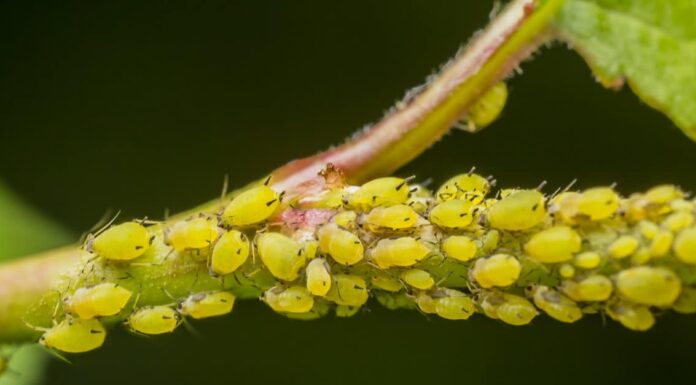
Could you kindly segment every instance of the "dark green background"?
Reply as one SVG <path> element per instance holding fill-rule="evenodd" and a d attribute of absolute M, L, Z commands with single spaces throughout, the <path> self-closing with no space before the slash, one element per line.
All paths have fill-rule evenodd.
<path fill-rule="evenodd" d="M 161 217 L 166 207 L 174 213 L 219 195 L 224 174 L 229 174 L 233 186 L 240 186 L 291 159 L 313 153 L 343 139 L 364 124 L 375 121 L 407 89 L 418 84 L 487 21 L 491 1 L 362 0 L 348 1 L 225 1 L 0 2 L 0 178 L 39 209 L 77 234 L 90 228 L 109 208 L 122 210 L 122 217 Z M 203 338 L 197 339 L 182 327 L 175 335 L 145 339 L 115 330 L 100 351 L 75 357 L 73 367 L 54 360 L 48 376 L 50 384 L 447 384 L 541 383 L 545 384 L 654 383 L 693 373 L 696 318 L 669 314 L 662 316 L 654 329 L 644 334 L 630 332 L 594 316 L 570 326 L 540 318 L 531 327 L 513 328 L 479 316 L 462 323 L 426 318 L 415 312 L 389 312 L 376 305 L 354 318 L 304 322 L 285 320 L 258 303 L 244 302 L 229 317 L 194 323 Z M 690 190 L 695 188 L 696 147 L 665 118 L 638 101 L 627 89 L 616 94 L 599 88 L 579 56 L 557 45 L 523 66 L 524 74 L 510 80 L 511 97 L 500 121 L 476 136 L 456 131 L 399 173 L 438 181 L 476 165 L 482 173 L 495 175 L 502 186 L 534 186 L 547 179 L 549 192 L 577 177 L 581 187 L 616 182 L 624 194 L 663 182 L 674 182 Z"/>

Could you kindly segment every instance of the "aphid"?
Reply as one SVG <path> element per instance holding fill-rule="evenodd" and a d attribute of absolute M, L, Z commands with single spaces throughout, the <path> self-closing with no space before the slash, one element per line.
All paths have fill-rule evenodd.
<path fill-rule="evenodd" d="M 370 258 L 381 268 L 388 268 L 394 266 L 406 267 L 411 266 L 423 259 L 430 253 L 430 249 L 422 242 L 412 237 L 402 237 L 395 239 L 381 239 L 370 251 Z"/>
<path fill-rule="evenodd" d="M 651 252 L 649 247 L 643 246 L 638 248 L 638 250 L 634 252 L 631 256 L 631 263 L 634 265 L 641 265 L 646 263 L 650 261 L 651 257 Z"/>
<path fill-rule="evenodd" d="M 451 320 L 465 320 L 475 313 L 475 305 L 474 301 L 463 293 L 459 291 L 451 289 L 443 289 L 438 291 L 438 295 L 435 299 L 435 313 L 440 317 Z"/>
<path fill-rule="evenodd" d="M 490 257 L 477 259 L 471 274 L 474 279 L 482 288 L 503 287 L 513 284 L 518 278 L 521 271 L 521 264 L 514 256 L 506 254 L 497 254 Z"/>
<path fill-rule="evenodd" d="M 670 251 L 674 237 L 673 233 L 669 231 L 665 230 L 660 230 L 654 237 L 651 242 L 649 251 L 652 257 L 661 257 L 666 255 Z"/>
<path fill-rule="evenodd" d="M 635 237 L 628 235 L 623 235 L 618 238 L 609 245 L 607 250 L 608 254 L 614 258 L 619 259 L 627 257 L 632 254 L 636 251 L 639 245 L 639 241 Z"/>
<path fill-rule="evenodd" d="M 456 199 L 465 200 L 473 204 L 478 204 L 482 202 L 489 191 L 491 186 L 489 180 L 477 174 L 471 173 L 466 173 L 455 176 L 446 181 L 437 191 L 435 195 L 438 201 L 443 202 Z"/>
<path fill-rule="evenodd" d="M 419 215 L 409 206 L 402 204 L 386 207 L 377 207 L 373 209 L 365 216 L 364 223 L 371 231 L 378 231 L 382 229 L 400 230 L 410 228 L 416 225 Z"/>
<path fill-rule="evenodd" d="M 409 187 L 405 179 L 394 177 L 384 177 L 375 179 L 363 185 L 349 197 L 348 202 L 349 206 L 359 210 L 366 211 L 372 208 L 380 206 L 388 206 L 405 203 L 409 197 Z"/>
<path fill-rule="evenodd" d="M 455 235 L 447 238 L 442 242 L 442 249 L 448 257 L 464 262 L 468 261 L 474 258 L 478 250 L 478 245 L 470 238 L 463 235 Z"/>
<path fill-rule="evenodd" d="M 45 330 L 39 341 L 39 343 L 49 348 L 69 353 L 80 353 L 90 351 L 101 347 L 106 337 L 106 331 L 102 324 L 96 319 L 83 319 L 68 317 L 64 320 L 50 328 Z"/>
<path fill-rule="evenodd" d="M 541 231 L 533 235 L 524 247 L 525 251 L 531 258 L 543 263 L 555 263 L 568 261 L 572 259 L 575 253 L 580 252 L 582 240 L 578 233 L 570 227 L 563 225 L 558 225 Z"/>
<path fill-rule="evenodd" d="M 329 266 L 326 260 L 322 258 L 315 258 L 309 262 L 306 268 L 306 286 L 310 293 L 316 296 L 325 296 L 331 286 L 331 278 Z"/>
<path fill-rule="evenodd" d="M 677 187 L 673 185 L 660 185 L 652 188 L 648 190 L 645 194 L 645 198 L 650 204 L 655 205 L 664 205 L 669 203 L 670 201 L 683 198 L 684 196 L 683 192 Z"/>
<path fill-rule="evenodd" d="M 481 306 L 488 317 L 495 319 L 499 319 L 504 322 L 511 325 L 518 326 L 529 324 L 538 314 L 538 312 L 532 303 L 526 299 L 516 295 L 505 293 L 490 293 L 484 297 Z"/>
<path fill-rule="evenodd" d="M 564 281 L 562 288 L 563 292 L 575 301 L 581 301 L 585 302 L 590 301 L 605 301 L 610 297 L 613 291 L 613 286 L 610 279 L 602 275 L 595 274 L 582 279 L 578 282 L 572 281 Z"/>
<path fill-rule="evenodd" d="M 674 212 L 668 216 L 662 221 L 661 226 L 666 229 L 673 232 L 677 232 L 690 226 L 694 223 L 694 215 L 689 212 L 682 212 Z"/>
<path fill-rule="evenodd" d="M 674 240 L 674 252 L 679 260 L 688 264 L 696 264 L 696 227 L 692 227 L 681 231 Z"/>
<path fill-rule="evenodd" d="M 567 192 L 567 191 L 559 194 L 552 198 L 550 202 L 550 205 L 553 209 L 556 219 L 563 223 L 571 225 L 575 224 L 578 213 L 578 203 L 580 199 L 580 193 L 574 192 Z"/>
<path fill-rule="evenodd" d="M 259 186 L 253 187 L 239 194 L 227 205 L 222 214 L 222 222 L 227 226 L 247 226 L 256 224 L 264 221 L 273 215 L 280 203 L 281 199 L 281 195 L 277 193 L 268 185 L 264 184 Z"/>
<path fill-rule="evenodd" d="M 427 211 L 431 204 L 433 200 L 432 193 L 431 195 L 430 191 L 421 185 L 412 185 L 410 189 L 410 196 L 406 203 L 410 207 L 419 214 L 423 214 Z"/>
<path fill-rule="evenodd" d="M 432 276 L 427 271 L 420 269 L 410 269 L 401 273 L 400 277 L 404 282 L 413 287 L 417 289 L 423 290 L 427 290 L 434 286 L 435 282 Z"/>
<path fill-rule="evenodd" d="M 688 287 L 684 287 L 681 292 L 679 296 L 672 306 L 675 311 L 684 314 L 691 314 L 696 313 L 696 288 Z"/>
<path fill-rule="evenodd" d="M 593 269 L 599 266 L 601 262 L 601 256 L 596 252 L 590 251 L 586 251 L 588 252 L 584 252 L 577 254 L 574 258 L 574 265 L 580 268 L 585 269 Z"/>
<path fill-rule="evenodd" d="M 693 211 L 695 207 L 695 206 L 694 202 L 689 201 L 682 199 L 675 199 L 669 203 L 672 210 L 677 212 L 682 211 Z"/>
<path fill-rule="evenodd" d="M 64 300 L 64 307 L 66 311 L 76 315 L 82 319 L 89 319 L 97 317 L 110 316 L 117 314 L 126 306 L 132 295 L 131 291 L 113 283 L 106 282 L 94 286 L 78 288 L 75 292 Z"/>
<path fill-rule="evenodd" d="M 575 274 L 575 269 L 571 264 L 565 263 L 559 267 L 559 274 L 562 278 L 566 278 L 567 279 L 572 278 Z"/>
<path fill-rule="evenodd" d="M 436 312 L 437 301 L 433 297 L 426 293 L 421 292 L 416 295 L 416 304 L 421 312 L 428 314 L 435 314 Z"/>
<path fill-rule="evenodd" d="M 367 285 L 363 278 L 356 275 L 338 274 L 333 276 L 333 281 L 330 289 L 326 296 L 326 298 L 338 305 L 353 306 L 358 307 L 367 302 L 369 294 L 367 289 Z"/>
<path fill-rule="evenodd" d="M 358 313 L 361 308 L 360 306 L 337 305 L 335 309 L 335 313 L 337 317 L 346 318 L 351 317 Z"/>
<path fill-rule="evenodd" d="M 469 226 L 473 220 L 473 215 L 472 211 L 475 206 L 467 200 L 455 199 L 440 203 L 431 210 L 429 216 L 431 222 L 440 227 L 451 229 L 460 229 Z"/>
<path fill-rule="evenodd" d="M 179 304 L 177 309 L 181 315 L 189 316 L 195 319 L 200 319 L 228 314 L 232 311 L 236 297 L 232 293 L 224 291 L 210 291 L 206 292 L 192 294 Z"/>
<path fill-rule="evenodd" d="M 349 231 L 338 228 L 335 224 L 328 224 L 320 228 L 317 233 L 319 240 L 319 250 L 324 253 L 329 255 L 338 263 L 344 265 L 352 265 L 362 260 L 364 256 L 364 247 L 360 239 L 356 235 Z"/>
<path fill-rule="evenodd" d="M 644 331 L 649 329 L 655 324 L 655 318 L 648 307 L 636 305 L 625 302 L 615 302 L 609 304 L 605 307 L 606 313 L 613 319 L 621 323 L 625 327 L 631 330 L 638 331 Z"/>
<path fill-rule="evenodd" d="M 274 277 L 287 281 L 294 281 L 298 276 L 299 271 L 304 267 L 306 260 L 301 244 L 285 235 L 271 232 L 258 235 L 256 242 L 258 252 L 262 261 Z"/>
<path fill-rule="evenodd" d="M 532 287 L 532 292 L 534 304 L 540 309 L 556 320 L 567 323 L 572 323 L 582 318 L 582 312 L 575 302 L 564 295 L 546 286 L 541 285 Z"/>
<path fill-rule="evenodd" d="M 373 287 L 390 292 L 399 292 L 403 288 L 403 284 L 396 279 L 391 277 L 385 273 L 381 273 L 376 275 L 372 277 L 370 281 Z"/>
<path fill-rule="evenodd" d="M 207 216 L 199 216 L 185 220 L 179 221 L 165 231 L 166 242 L 176 250 L 178 251 L 197 250 L 207 248 L 213 244 L 220 234 L 215 218 Z"/>
<path fill-rule="evenodd" d="M 294 285 L 289 287 L 277 286 L 267 290 L 264 294 L 263 301 L 267 303 L 274 311 L 282 313 L 305 313 L 310 311 L 314 305 L 314 299 L 309 291 L 304 286 Z"/>
<path fill-rule="evenodd" d="M 544 220 L 546 213 L 543 194 L 535 190 L 517 190 L 506 197 L 501 199 L 490 208 L 487 214 L 488 221 L 493 228 L 512 231 L 517 230 L 527 230 L 539 224 Z"/>
<path fill-rule="evenodd" d="M 119 261 L 129 261 L 139 257 L 150 247 L 150 236 L 146 228 L 140 224 L 135 222 L 128 222 L 113 226 L 103 232 L 87 242 L 87 250 L 99 256 L 108 260 Z"/>
<path fill-rule="evenodd" d="M 357 213 L 353 211 L 343 211 L 333 216 L 333 222 L 339 226 L 345 229 L 353 229 L 356 227 L 357 217 Z"/>
<path fill-rule="evenodd" d="M 606 187 L 596 187 L 588 189 L 581 193 L 578 202 L 578 210 L 579 214 L 585 215 L 591 220 L 595 221 L 605 219 L 611 217 L 617 210 L 619 206 L 619 196 L 612 188 Z"/>
<path fill-rule="evenodd" d="M 466 115 L 469 132 L 476 132 L 484 128 L 489 125 L 499 117 L 506 103 L 508 95 L 508 90 L 505 82 L 499 82 L 491 87 L 483 94 L 479 98 L 469 109 Z"/>
<path fill-rule="evenodd" d="M 481 246 L 481 250 L 486 253 L 490 253 L 497 249 L 500 243 L 501 237 L 500 232 L 496 230 L 490 230 L 483 235 Z"/>
<path fill-rule="evenodd" d="M 209 268 L 211 273 L 218 275 L 224 275 L 232 273 L 245 263 L 248 258 L 250 250 L 250 245 L 246 236 L 242 233 L 236 230 L 230 230 L 222 235 L 218 240 L 215 245 L 209 261 Z"/>
<path fill-rule="evenodd" d="M 681 282 L 674 272 L 668 269 L 660 267 L 639 266 L 620 271 L 616 276 L 616 286 L 619 293 L 625 298 L 639 304 L 659 306 L 669 306 L 676 300 L 680 293 L 681 289 Z"/>
<path fill-rule="evenodd" d="M 652 240 L 657 234 L 660 230 L 658 226 L 654 223 L 648 220 L 642 220 L 638 223 L 638 227 L 641 234 L 645 239 Z"/>
<path fill-rule="evenodd" d="M 178 312 L 170 306 L 164 305 L 158 305 L 156 306 L 147 306 L 139 308 L 129 315 L 125 322 L 129 329 L 138 333 L 150 335 L 158 335 L 173 332 L 178 326 L 181 320 Z"/>

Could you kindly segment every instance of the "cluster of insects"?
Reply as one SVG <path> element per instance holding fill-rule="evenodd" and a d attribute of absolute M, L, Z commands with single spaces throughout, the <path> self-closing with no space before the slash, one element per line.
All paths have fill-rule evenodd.
<path fill-rule="evenodd" d="M 696 249 L 695 202 L 674 185 L 664 185 L 623 198 L 611 187 L 595 187 L 580 191 L 565 190 L 546 195 L 539 189 L 504 189 L 491 193 L 494 181 L 471 171 L 451 178 L 433 192 L 407 178 L 389 177 L 376 179 L 359 186 L 333 182 L 314 192 L 296 197 L 286 197 L 266 180 L 236 195 L 217 212 L 195 214 L 187 218 L 162 222 L 132 221 L 110 226 L 87 239 L 84 247 L 91 257 L 77 274 L 80 282 L 61 296 L 60 313 L 53 326 L 42 330 L 41 344 L 63 352 L 85 352 L 102 346 L 107 332 L 102 320 L 122 320 L 132 332 L 150 335 L 173 332 L 185 318 L 199 319 L 230 313 L 237 297 L 257 296 L 274 311 L 295 319 L 316 319 L 332 311 L 341 318 L 356 314 L 372 297 L 389 308 L 409 308 L 451 320 L 465 320 L 477 312 L 510 325 L 526 325 L 542 312 L 561 322 L 573 323 L 587 314 L 601 313 L 633 330 L 646 330 L 653 326 L 656 313 L 668 308 L 683 313 L 696 312 Z M 219 287 L 156 300 L 152 295 L 163 278 L 201 270 L 210 282 L 219 282 Z"/>

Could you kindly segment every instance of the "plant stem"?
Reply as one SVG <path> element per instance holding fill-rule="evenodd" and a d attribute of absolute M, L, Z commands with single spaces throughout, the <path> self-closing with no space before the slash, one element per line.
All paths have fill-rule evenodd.
<path fill-rule="evenodd" d="M 506 77 L 545 40 L 548 26 L 563 0 L 550 0 L 542 2 L 534 0 L 516 0 L 506 7 L 465 49 L 446 65 L 438 77 L 424 86 L 422 92 L 403 101 L 380 122 L 341 145 L 314 156 L 290 162 L 272 173 L 274 186 L 285 191 L 289 197 L 297 196 L 307 190 L 309 185 L 324 182 L 317 174 L 330 162 L 343 172 L 350 183 L 361 183 L 374 177 L 390 174 L 417 156 L 442 137 L 476 100 L 492 86 Z M 25 326 L 25 315 L 43 298 L 65 280 L 66 273 L 79 264 L 85 252 L 74 246 L 30 257 L 0 266 L 0 342 L 26 340 L 35 334 Z M 218 212 L 221 201 L 213 201 L 196 208 L 197 212 Z M 172 272 L 161 270 L 162 276 L 169 275 L 168 282 L 175 283 Z M 154 294 L 154 288 L 151 292 L 154 301 L 162 299 L 162 293 Z M 175 273 L 188 274 L 193 271 L 183 269 Z M 213 280 L 204 285 L 213 286 Z"/>

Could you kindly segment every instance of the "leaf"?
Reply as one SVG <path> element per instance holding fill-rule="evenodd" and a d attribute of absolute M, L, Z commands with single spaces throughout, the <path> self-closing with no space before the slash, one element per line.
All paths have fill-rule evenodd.
<path fill-rule="evenodd" d="M 0 261 L 13 259 L 31 253 L 64 244 L 73 240 L 69 233 L 45 217 L 13 194 L 4 184 L 0 183 Z M 0 377 L 0 385 L 16 385 L 35 384 L 43 382 L 44 372 L 42 368 L 47 364 L 48 354 L 36 344 L 29 344 L 20 346 L 12 346 L 0 349 L 0 353 L 7 355 L 11 350 L 10 370 Z"/>
<path fill-rule="evenodd" d="M 619 87 L 626 81 L 636 94 L 646 103 L 664 113 L 692 139 L 696 141 L 696 22 L 696 0 L 567 0 L 560 10 L 556 22 L 560 36 L 571 44 L 587 61 L 600 82 L 607 87 Z"/>

